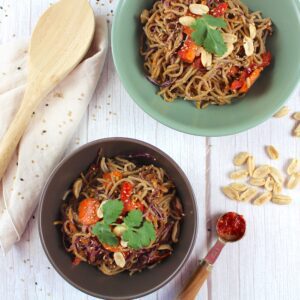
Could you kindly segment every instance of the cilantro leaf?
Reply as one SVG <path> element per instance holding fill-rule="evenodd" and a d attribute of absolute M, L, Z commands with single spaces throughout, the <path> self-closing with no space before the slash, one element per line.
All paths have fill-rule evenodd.
<path fill-rule="evenodd" d="M 200 17 L 199 19 L 197 19 L 191 27 L 191 28 L 195 30 L 192 32 L 191 36 L 195 43 L 200 46 L 201 45 L 202 45 L 206 37 L 207 33 L 207 28 L 204 22 Z"/>
<path fill-rule="evenodd" d="M 152 223 L 148 221 L 145 221 L 141 227 L 137 229 L 129 226 L 129 228 L 123 233 L 122 238 L 124 241 L 128 242 L 128 246 L 131 248 L 136 249 L 140 249 L 140 248 L 149 246 L 152 241 L 155 241 L 156 237 L 156 233 L 154 227 Z"/>
<path fill-rule="evenodd" d="M 139 227 L 141 225 L 143 218 L 142 212 L 141 211 L 136 209 L 129 212 L 127 216 L 124 220 L 125 224 L 129 227 Z"/>
<path fill-rule="evenodd" d="M 107 244 L 111 246 L 115 246 L 118 244 L 118 240 L 116 236 L 112 233 L 111 228 L 107 224 L 100 222 L 99 222 L 92 228 L 92 232 L 95 236 L 96 235 L 100 242 Z"/>
<path fill-rule="evenodd" d="M 143 225 L 138 231 L 141 240 L 141 244 L 146 247 L 147 246 L 156 239 L 156 235 L 154 227 L 152 223 L 147 221 L 146 220 Z"/>
<path fill-rule="evenodd" d="M 141 240 L 138 233 L 134 232 L 131 228 L 127 229 L 122 236 L 122 239 L 127 242 L 129 247 L 134 249 L 138 249 L 142 248 L 143 244 L 142 246 Z"/>
<path fill-rule="evenodd" d="M 227 23 L 221 18 L 217 18 L 207 14 L 203 16 L 202 19 L 210 26 L 216 27 L 225 28 L 227 27 Z"/>
<path fill-rule="evenodd" d="M 211 53 L 215 53 L 216 55 L 221 56 L 227 51 L 227 47 L 220 32 L 220 31 L 209 28 L 206 30 L 208 30 L 206 39 L 204 40 L 204 44 L 203 44 L 206 50 Z"/>
<path fill-rule="evenodd" d="M 204 46 L 205 50 L 216 55 L 221 56 L 227 51 L 227 47 L 225 43 L 222 35 L 220 31 L 215 27 L 224 28 L 228 25 L 222 18 L 217 18 L 210 15 L 205 15 L 200 18 L 196 19 L 194 23 L 190 26 L 193 30 L 191 37 L 194 42 L 199 46 Z"/>
<path fill-rule="evenodd" d="M 116 221 L 120 215 L 124 207 L 123 202 L 119 200 L 109 200 L 108 202 L 103 205 L 103 215 L 104 223 L 106 224 L 110 224 Z"/>

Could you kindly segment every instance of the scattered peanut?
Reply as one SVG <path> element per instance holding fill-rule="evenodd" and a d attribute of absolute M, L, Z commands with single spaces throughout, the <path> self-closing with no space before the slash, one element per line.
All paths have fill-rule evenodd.
<path fill-rule="evenodd" d="M 270 171 L 270 167 L 268 165 L 264 165 L 262 166 L 261 166 L 256 169 L 255 170 L 253 174 L 253 177 L 256 178 L 265 178 L 268 174 L 269 176 Z"/>
<path fill-rule="evenodd" d="M 290 189 L 294 189 L 299 185 L 300 181 L 300 173 L 295 172 L 295 173 L 292 174 L 289 179 L 287 183 L 287 188 Z"/>
<path fill-rule="evenodd" d="M 293 175 L 291 174 L 295 173 L 299 166 L 299 160 L 297 159 L 292 159 L 287 169 L 288 176 L 289 175 Z"/>
<path fill-rule="evenodd" d="M 266 151 L 268 155 L 271 158 L 269 159 L 275 160 L 279 159 L 279 153 L 276 148 L 272 145 L 270 145 L 266 147 Z"/>
<path fill-rule="evenodd" d="M 252 155 L 248 157 L 247 162 L 248 171 L 250 176 L 253 176 L 253 173 L 255 169 L 255 160 L 253 156 Z"/>
<path fill-rule="evenodd" d="M 239 170 L 237 171 L 231 172 L 230 174 L 230 178 L 234 180 L 246 178 L 248 175 L 248 171 L 246 170 Z"/>
<path fill-rule="evenodd" d="M 240 200 L 246 202 L 248 202 L 252 200 L 257 195 L 258 191 L 254 188 L 251 187 L 249 188 L 244 192 L 240 195 Z"/>
<path fill-rule="evenodd" d="M 228 187 L 223 187 L 222 190 L 225 195 L 230 199 L 232 200 L 236 200 L 239 201 L 240 199 L 239 194 L 236 190 L 231 187 L 227 186 Z"/>
<path fill-rule="evenodd" d="M 253 204 L 259 206 L 264 204 L 270 201 L 271 201 L 272 197 L 272 193 L 267 191 L 267 192 L 262 193 L 261 195 L 254 200 Z"/>
<path fill-rule="evenodd" d="M 235 166 L 240 166 L 246 163 L 247 160 L 250 155 L 248 152 L 241 152 L 235 156 L 233 162 Z"/>
<path fill-rule="evenodd" d="M 286 205 L 291 203 L 292 201 L 291 197 L 290 196 L 282 195 L 273 195 L 272 202 L 276 204 L 282 205 Z"/>
<path fill-rule="evenodd" d="M 287 115 L 289 112 L 290 111 L 288 107 L 287 106 L 283 106 L 277 113 L 275 113 L 273 117 L 276 118 L 281 118 Z"/>
<path fill-rule="evenodd" d="M 179 23 L 184 26 L 190 26 L 195 22 L 195 18 L 194 18 L 190 16 L 184 16 L 179 18 Z"/>
<path fill-rule="evenodd" d="M 203 15 L 208 13 L 209 11 L 209 7 L 207 5 L 201 4 L 190 4 L 189 7 L 190 12 L 196 15 Z"/>
<path fill-rule="evenodd" d="M 230 187 L 238 192 L 243 192 L 249 187 L 245 184 L 241 183 L 232 183 L 231 182 Z"/>

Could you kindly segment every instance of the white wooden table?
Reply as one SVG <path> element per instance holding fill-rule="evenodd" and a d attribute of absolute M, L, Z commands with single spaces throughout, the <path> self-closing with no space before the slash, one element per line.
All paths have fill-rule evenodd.
<path fill-rule="evenodd" d="M 180 133 L 166 127 L 153 120 L 137 107 L 124 90 L 113 65 L 111 53 L 109 53 L 102 77 L 88 111 L 70 147 L 69 151 L 89 141 L 104 137 L 121 136 L 136 138 L 156 145 L 175 159 L 187 174 L 197 196 L 199 215 L 199 231 L 193 255 L 177 277 L 164 288 L 143 299 L 171 300 L 180 290 L 197 264 L 197 260 L 204 255 L 215 239 L 214 221 L 219 214 L 227 211 L 234 210 L 244 215 L 248 222 L 248 234 L 240 243 L 226 247 L 215 267 L 211 277 L 200 293 L 198 299 L 221 300 L 264 300 L 300 300 L 300 208 L 299 189 L 293 192 L 294 203 L 286 208 L 270 204 L 263 207 L 254 207 L 249 204 L 237 203 L 226 199 L 219 190 L 221 186 L 229 183 L 228 172 L 232 170 L 232 156 L 239 151 L 244 150 L 252 152 L 260 163 L 268 162 L 264 149 L 264 145 L 273 144 L 280 150 L 281 160 L 275 164 L 282 169 L 289 158 L 300 156 L 300 141 L 290 135 L 294 122 L 289 118 L 271 120 L 252 130 L 235 136 L 220 138 L 208 138 L 196 137 Z M 37 219 L 33 216 L 22 239 L 5 258 L 0 258 L 0 299 L 5 300 L 18 299 L 22 300 L 33 299 L 92 299 L 69 285 L 54 271 L 43 252 L 38 236 Z M 4 43 L 12 39 L 29 35 L 39 16 L 53 2 L 49 0 L 0 0 L 0 42 Z M 118 0 L 91 0 L 96 13 L 106 15 L 111 25 L 114 10 Z M 297 90 L 288 103 L 291 109 L 296 110 L 300 102 L 300 96 Z"/>

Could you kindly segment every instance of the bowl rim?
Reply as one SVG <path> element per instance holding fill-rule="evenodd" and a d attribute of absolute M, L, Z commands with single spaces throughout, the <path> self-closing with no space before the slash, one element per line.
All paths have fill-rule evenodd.
<path fill-rule="evenodd" d="M 151 106 L 147 105 L 143 100 L 141 100 L 137 92 L 129 87 L 128 78 L 121 68 L 121 58 L 117 56 L 118 40 L 116 32 L 117 32 L 118 19 L 120 21 L 120 14 L 124 3 L 129 0 L 125 0 L 119 2 L 115 11 L 114 21 L 112 25 L 111 38 L 112 55 L 115 67 L 123 85 L 131 98 L 145 113 L 160 123 L 168 127 L 183 133 L 197 136 L 210 137 L 215 137 L 228 136 L 240 133 L 256 127 L 268 120 L 286 103 L 300 85 L 300 68 L 298 68 L 298 75 L 291 79 L 291 89 L 285 93 L 281 101 L 277 105 L 273 105 L 269 112 L 261 116 L 258 116 L 255 120 L 251 120 L 246 123 L 239 124 L 238 128 L 235 126 L 224 126 L 217 129 L 205 128 L 205 129 L 183 124 L 176 120 L 164 117 Z M 298 15 L 300 14 L 300 2 L 296 0 L 292 0 Z"/>
<path fill-rule="evenodd" d="M 158 285 L 146 291 L 124 297 L 123 296 L 109 297 L 109 299 L 116 300 L 125 300 L 131 298 L 139 298 L 150 294 L 161 288 L 172 280 L 179 272 L 183 266 L 184 266 L 191 255 L 195 245 L 198 231 L 198 210 L 197 201 L 189 179 L 179 165 L 166 153 L 155 146 L 145 142 L 136 139 L 119 137 L 106 138 L 98 139 L 80 146 L 62 159 L 53 170 L 50 174 L 42 190 L 38 208 L 38 228 L 40 241 L 43 249 L 49 261 L 59 275 L 68 283 L 82 292 L 94 297 L 99 298 L 107 299 L 107 295 L 98 294 L 85 289 L 67 277 L 64 273 L 57 265 L 47 248 L 42 228 L 42 221 L 41 219 L 43 204 L 45 200 L 45 195 L 53 178 L 54 178 L 57 172 L 65 163 L 67 161 L 85 149 L 103 142 L 108 142 L 112 141 L 116 142 L 128 142 L 141 145 L 151 149 L 163 156 L 175 167 L 185 182 L 188 189 L 191 195 L 192 205 L 193 209 L 194 227 L 189 247 L 184 257 L 170 276 L 169 276 Z"/>

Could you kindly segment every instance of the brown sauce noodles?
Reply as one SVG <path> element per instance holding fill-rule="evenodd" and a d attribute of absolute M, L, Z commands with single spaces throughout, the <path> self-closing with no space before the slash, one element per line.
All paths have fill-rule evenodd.
<path fill-rule="evenodd" d="M 224 15 L 224 19 L 227 23 L 227 27 L 220 30 L 224 33 L 230 33 L 237 36 L 237 42 L 235 43 L 233 52 L 224 59 L 213 56 L 212 66 L 208 69 L 202 68 L 195 68 L 193 64 L 187 63 L 181 60 L 177 53 L 186 37 L 178 18 L 187 15 L 190 3 L 202 3 L 199 0 L 167 0 L 163 1 L 155 1 L 153 7 L 148 11 L 144 11 L 142 16 L 143 30 L 143 39 L 140 52 L 144 60 L 144 67 L 150 81 L 159 86 L 159 94 L 168 102 L 172 102 L 178 98 L 194 102 L 197 108 L 204 108 L 211 104 L 218 105 L 230 104 L 233 98 L 243 95 L 237 91 L 227 89 L 232 80 L 228 74 L 231 68 L 235 66 L 242 70 L 252 65 L 258 65 L 262 64 L 262 54 L 266 52 L 266 42 L 267 36 L 271 34 L 271 20 L 268 18 L 263 18 L 260 12 L 251 12 L 248 7 L 238 0 L 226 0 L 228 7 Z M 256 36 L 254 40 L 254 54 L 248 57 L 244 53 L 243 46 L 243 40 L 245 36 L 249 36 L 249 23 L 255 24 L 256 30 Z M 212 6 L 211 2 L 215 2 L 219 3 L 219 1 L 201 1 L 205 4 Z"/>
<path fill-rule="evenodd" d="M 153 165 L 139 165 L 130 159 L 121 157 L 109 158 L 99 156 L 86 172 L 81 174 L 75 181 L 70 189 L 64 194 L 62 209 L 62 220 L 56 224 L 62 224 L 63 241 L 66 251 L 72 254 L 75 263 L 84 262 L 95 266 L 103 273 L 107 275 L 114 275 L 128 270 L 130 274 L 152 267 L 173 253 L 173 244 L 178 242 L 180 227 L 183 216 L 183 211 L 180 199 L 178 198 L 175 186 L 163 169 Z M 80 221 L 78 206 L 84 199 L 95 199 L 100 206 L 102 202 L 111 199 L 120 199 L 121 187 L 124 182 L 130 183 L 133 187 L 130 199 L 131 205 L 138 205 L 143 208 L 143 217 L 152 222 L 156 233 L 156 238 L 149 246 L 138 249 L 131 249 L 120 242 L 117 247 L 109 247 L 100 242 L 92 232 L 93 225 L 83 225 Z M 125 259 L 125 266 L 121 267 L 117 265 L 113 255 L 116 251 L 121 252 Z M 118 174 L 110 177 L 104 174 Z M 120 218 L 125 218 L 125 212 Z"/>

